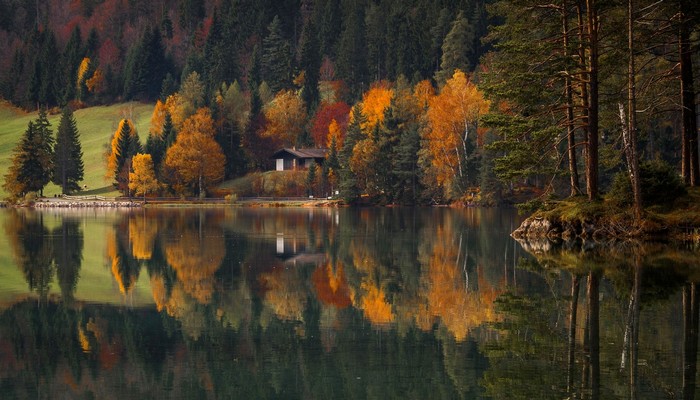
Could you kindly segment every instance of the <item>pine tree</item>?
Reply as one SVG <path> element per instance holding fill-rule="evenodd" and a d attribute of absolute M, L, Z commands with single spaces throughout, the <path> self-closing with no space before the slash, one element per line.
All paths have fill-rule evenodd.
<path fill-rule="evenodd" d="M 203 49 L 204 77 L 209 92 L 213 92 L 218 85 L 223 82 L 229 83 L 235 81 L 237 72 L 236 57 L 236 51 L 233 46 L 234 42 L 231 39 L 230 26 L 223 23 L 216 10 L 212 18 L 212 23 Z"/>
<path fill-rule="evenodd" d="M 312 114 L 319 102 L 319 89 L 318 89 L 321 60 L 320 48 L 316 28 L 312 20 L 305 26 L 302 35 L 300 62 L 300 67 L 304 72 L 304 81 L 301 94 L 301 98 L 305 101 L 309 114 Z"/>
<path fill-rule="evenodd" d="M 367 118 L 363 115 L 360 104 L 353 107 L 352 114 L 352 121 L 348 128 L 347 134 L 340 152 L 339 157 L 340 170 L 339 177 L 339 187 L 342 198 L 349 203 L 354 203 L 359 199 L 360 195 L 356 176 L 352 171 L 350 167 L 350 161 L 356 144 L 362 140 L 363 135 L 361 126 L 367 123 Z"/>
<path fill-rule="evenodd" d="M 273 93 L 275 93 L 290 86 L 291 78 L 292 61 L 289 44 L 282 34 L 279 17 L 275 17 L 268 27 L 269 34 L 263 40 L 263 51 L 261 60 L 263 80 L 267 82 Z"/>
<path fill-rule="evenodd" d="M 451 28 L 444 40 L 442 46 L 442 53 L 440 69 L 436 77 L 439 82 L 444 82 L 451 77 L 457 69 L 465 72 L 470 70 L 472 66 L 468 57 L 472 51 L 473 31 L 468 19 L 464 15 L 464 13 L 460 11 L 453 23 Z"/>
<path fill-rule="evenodd" d="M 141 148 L 138 135 L 133 127 L 133 123 L 129 120 L 123 119 L 120 123 L 119 127 L 112 140 L 110 154 L 108 158 L 108 168 L 112 168 L 110 176 L 115 177 L 114 186 L 124 193 L 128 193 L 128 174 L 130 171 L 130 166 L 131 158 L 136 154 L 141 152 Z"/>
<path fill-rule="evenodd" d="M 337 61 L 337 69 L 338 77 L 345 81 L 349 87 L 353 96 L 358 97 L 364 90 L 364 86 L 368 81 L 368 76 L 365 31 L 366 31 L 364 13 L 363 8 L 353 2 L 349 6 L 348 14 L 343 21 L 343 30 L 338 40 Z"/>
<path fill-rule="evenodd" d="M 165 56 L 160 29 L 156 26 L 151 29 L 146 29 L 139 43 L 135 44 L 131 49 L 128 56 L 124 72 L 124 95 L 127 99 L 134 98 L 142 98 L 150 100 L 156 99 L 160 95 L 163 81 L 169 69 L 169 63 Z"/>
<path fill-rule="evenodd" d="M 34 177 L 34 183 L 43 197 L 43 189 L 50 181 L 53 169 L 53 158 L 54 136 L 52 131 L 50 122 L 48 120 L 46 110 L 41 109 L 34 123 L 35 130 L 37 131 L 37 137 L 38 143 L 35 152 L 31 153 L 41 166 L 41 172 Z"/>
<path fill-rule="evenodd" d="M 43 111 L 37 120 L 28 123 L 28 127 L 14 151 L 11 165 L 5 177 L 4 190 L 16 197 L 21 197 L 30 192 L 43 192 L 43 189 L 50 180 L 52 164 L 52 137 L 48 141 L 45 136 L 46 132 L 51 133 L 45 113 Z"/>
<path fill-rule="evenodd" d="M 392 173 L 395 178 L 392 192 L 395 200 L 401 204 L 405 204 L 412 205 L 417 203 L 419 195 L 422 189 L 420 183 L 420 168 L 418 164 L 418 154 L 420 150 L 420 131 L 417 124 L 411 124 L 408 128 L 400 131 L 399 142 L 395 150 L 395 156 L 392 161 Z"/>
<path fill-rule="evenodd" d="M 317 171 L 317 167 L 315 162 L 314 162 L 309 166 L 306 178 L 306 183 L 305 181 L 307 191 L 307 195 L 312 196 L 314 195 L 314 188 L 316 179 Z"/>
<path fill-rule="evenodd" d="M 53 155 L 53 163 L 54 167 L 52 177 L 52 182 L 61 187 L 64 195 L 80 189 L 79 183 L 84 177 L 83 154 L 79 137 L 75 118 L 70 108 L 64 107 L 62 115 L 58 127 Z"/>

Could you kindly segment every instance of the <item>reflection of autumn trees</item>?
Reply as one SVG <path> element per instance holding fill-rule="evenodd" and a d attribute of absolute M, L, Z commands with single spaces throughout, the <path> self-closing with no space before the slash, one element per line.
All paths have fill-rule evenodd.
<path fill-rule="evenodd" d="M 287 321 L 305 322 L 303 314 L 307 304 L 307 288 L 297 269 L 281 268 L 277 268 L 270 272 L 262 274 L 258 278 L 264 288 L 263 300 L 265 304 L 274 314 L 278 318 Z M 268 324 L 263 320 L 260 322 L 265 325 Z"/>
<path fill-rule="evenodd" d="M 125 296 L 130 293 L 139 277 L 140 269 L 140 265 L 129 250 L 129 245 L 128 238 L 123 229 L 116 228 L 115 230 L 107 232 L 106 239 L 107 244 L 106 249 L 107 260 L 110 265 L 111 271 L 120 292 Z"/>
<path fill-rule="evenodd" d="M 222 234 L 213 227 L 209 227 L 200 231 L 193 229 L 188 229 L 181 233 L 180 237 L 176 239 L 172 238 L 166 241 L 164 245 L 166 259 L 168 263 L 176 272 L 179 284 L 181 284 L 184 292 L 191 296 L 201 304 L 207 304 L 211 299 L 215 284 L 214 275 L 220 266 L 225 254 L 225 248 Z"/>
<path fill-rule="evenodd" d="M 426 256 L 428 261 L 422 276 L 423 288 L 420 295 L 424 300 L 424 308 L 417 315 L 429 319 L 439 319 L 442 325 L 446 327 L 458 341 L 463 341 L 470 330 L 497 319 L 493 306 L 494 301 L 500 292 L 486 283 L 477 269 L 477 275 L 470 277 L 469 266 L 475 262 L 470 257 L 462 238 L 458 238 L 449 222 L 437 228 L 431 248 Z M 477 280 L 478 284 L 475 291 L 469 279 Z M 426 328 L 425 320 L 422 324 Z"/>
<path fill-rule="evenodd" d="M 352 299 L 353 293 L 348 284 L 347 278 L 344 271 L 344 267 L 342 263 L 335 265 L 329 262 L 317 267 L 313 272 L 312 279 L 317 297 L 321 303 L 341 309 L 348 307 L 352 304 Z"/>

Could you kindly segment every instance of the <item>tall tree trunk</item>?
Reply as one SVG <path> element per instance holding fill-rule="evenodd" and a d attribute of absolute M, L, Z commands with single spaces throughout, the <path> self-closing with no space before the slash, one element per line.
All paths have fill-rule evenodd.
<path fill-rule="evenodd" d="M 588 88 L 588 68 L 585 43 L 586 27 L 584 19 L 584 5 L 585 0 L 577 0 L 576 5 L 578 39 L 579 43 L 578 50 L 578 56 L 579 68 L 582 72 L 579 78 L 580 103 L 581 115 L 584 126 L 584 133 L 586 146 L 583 149 L 583 155 L 587 164 L 588 159 L 588 137 L 589 111 Z M 586 169 L 586 178 L 588 178 L 587 167 Z"/>
<path fill-rule="evenodd" d="M 599 84 L 598 80 L 599 66 L 598 36 L 599 20 L 597 12 L 597 5 L 596 0 L 586 0 L 587 18 L 588 48 L 588 100 L 588 121 L 587 126 L 588 138 L 586 171 L 588 200 L 595 200 L 598 196 L 598 167 L 599 159 L 598 155 L 599 117 Z"/>
<path fill-rule="evenodd" d="M 588 276 L 587 289 L 588 311 L 587 317 L 588 321 L 589 350 L 590 384 L 591 399 L 598 399 L 600 396 L 600 381 L 599 326 L 599 276 L 598 272 L 591 271 Z"/>
<path fill-rule="evenodd" d="M 568 368 L 567 391 L 570 395 L 573 391 L 574 379 L 575 356 L 576 338 L 577 309 L 578 307 L 578 296 L 580 284 L 580 279 L 578 275 L 572 275 L 571 293 L 570 312 L 570 316 L 568 336 Z"/>
<path fill-rule="evenodd" d="M 631 295 L 633 303 L 632 303 L 630 323 L 631 327 L 630 332 L 630 390 L 630 398 L 635 399 L 639 398 L 638 377 L 638 351 L 639 347 L 640 305 L 642 272 L 641 259 L 641 254 L 634 254 L 634 281 Z M 633 0 L 627 0 L 631 2 Z"/>
<path fill-rule="evenodd" d="M 679 43 L 681 94 L 682 105 L 681 105 L 683 129 L 682 140 L 682 175 L 686 184 L 692 186 L 696 186 L 700 185 L 700 168 L 698 164 L 698 143 L 697 122 L 695 102 L 695 95 L 693 87 L 694 81 L 692 59 L 692 50 L 690 45 L 689 20 L 686 13 L 689 6 L 689 0 L 679 0 L 680 9 L 679 14 L 680 21 L 679 26 Z"/>
<path fill-rule="evenodd" d="M 636 85 L 635 80 L 636 76 L 635 65 L 634 42 L 634 0 L 628 0 L 628 14 L 627 18 L 628 26 L 628 94 L 627 99 L 628 103 L 627 130 L 623 129 L 623 136 L 625 149 L 625 153 L 627 157 L 628 171 L 632 187 L 634 202 L 634 210 L 635 218 L 638 223 L 641 220 L 642 206 L 641 185 L 639 171 L 639 161 L 637 153 L 636 102 Z M 625 125 L 624 119 L 622 124 Z"/>
<path fill-rule="evenodd" d="M 570 195 L 575 196 L 580 194 L 579 180 L 577 162 L 574 117 L 573 90 L 570 73 L 567 67 L 565 79 L 566 113 L 567 140 L 568 152 L 568 159 L 570 178 Z M 562 7 L 562 21 L 563 39 L 564 55 L 565 59 L 569 59 L 569 40 L 568 3 L 564 0 Z"/>
<path fill-rule="evenodd" d="M 695 397 L 695 389 L 697 365 L 698 339 L 699 318 L 698 307 L 700 303 L 696 283 L 685 285 L 683 292 L 684 339 L 683 370 L 683 400 L 693 400 Z"/>

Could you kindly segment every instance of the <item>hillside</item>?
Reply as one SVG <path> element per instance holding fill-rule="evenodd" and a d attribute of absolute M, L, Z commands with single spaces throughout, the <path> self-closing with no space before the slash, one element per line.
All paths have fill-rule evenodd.
<path fill-rule="evenodd" d="M 104 179 L 105 173 L 104 153 L 107 145 L 118 124 L 119 120 L 124 116 L 132 118 L 141 138 L 141 142 L 145 143 L 151 116 L 153 111 L 153 104 L 139 103 L 121 103 L 116 105 L 91 107 L 79 110 L 74 113 L 81 139 L 85 172 L 85 177 L 83 184 L 88 186 L 88 194 L 116 195 L 109 182 Z M 8 169 L 13 150 L 19 139 L 26 129 L 28 122 L 37 117 L 37 113 L 26 113 L 3 102 L 0 106 L 0 177 L 3 181 Z M 53 184 L 49 184 L 43 192 L 47 197 L 60 192 L 60 189 Z M 49 117 L 55 134 L 61 114 L 56 114 Z M 4 198 L 6 194 L 0 187 L 0 198 Z"/>

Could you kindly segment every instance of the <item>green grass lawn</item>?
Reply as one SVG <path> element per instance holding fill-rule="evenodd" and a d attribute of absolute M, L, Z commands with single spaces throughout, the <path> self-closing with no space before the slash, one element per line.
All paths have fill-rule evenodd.
<path fill-rule="evenodd" d="M 82 144 L 84 168 L 84 181 L 81 183 L 88 186 L 88 190 L 85 194 L 96 194 L 114 196 L 118 194 L 104 178 L 105 174 L 105 165 L 104 154 L 107 148 L 109 140 L 116 129 L 119 121 L 125 116 L 132 119 L 139 133 L 143 145 L 148 135 L 148 130 L 154 105 L 141 103 L 122 103 L 108 106 L 89 107 L 74 112 Z M 7 103 L 0 103 L 0 179 L 4 184 L 4 178 L 10 164 L 12 152 L 21 136 L 26 129 L 29 121 L 37 118 L 37 112 L 27 113 L 11 106 Z M 51 196 L 60 192 L 60 188 L 50 183 L 44 190 L 44 196 Z M 60 118 L 60 114 L 48 116 L 55 135 Z M 0 199 L 7 195 L 0 187 Z"/>

